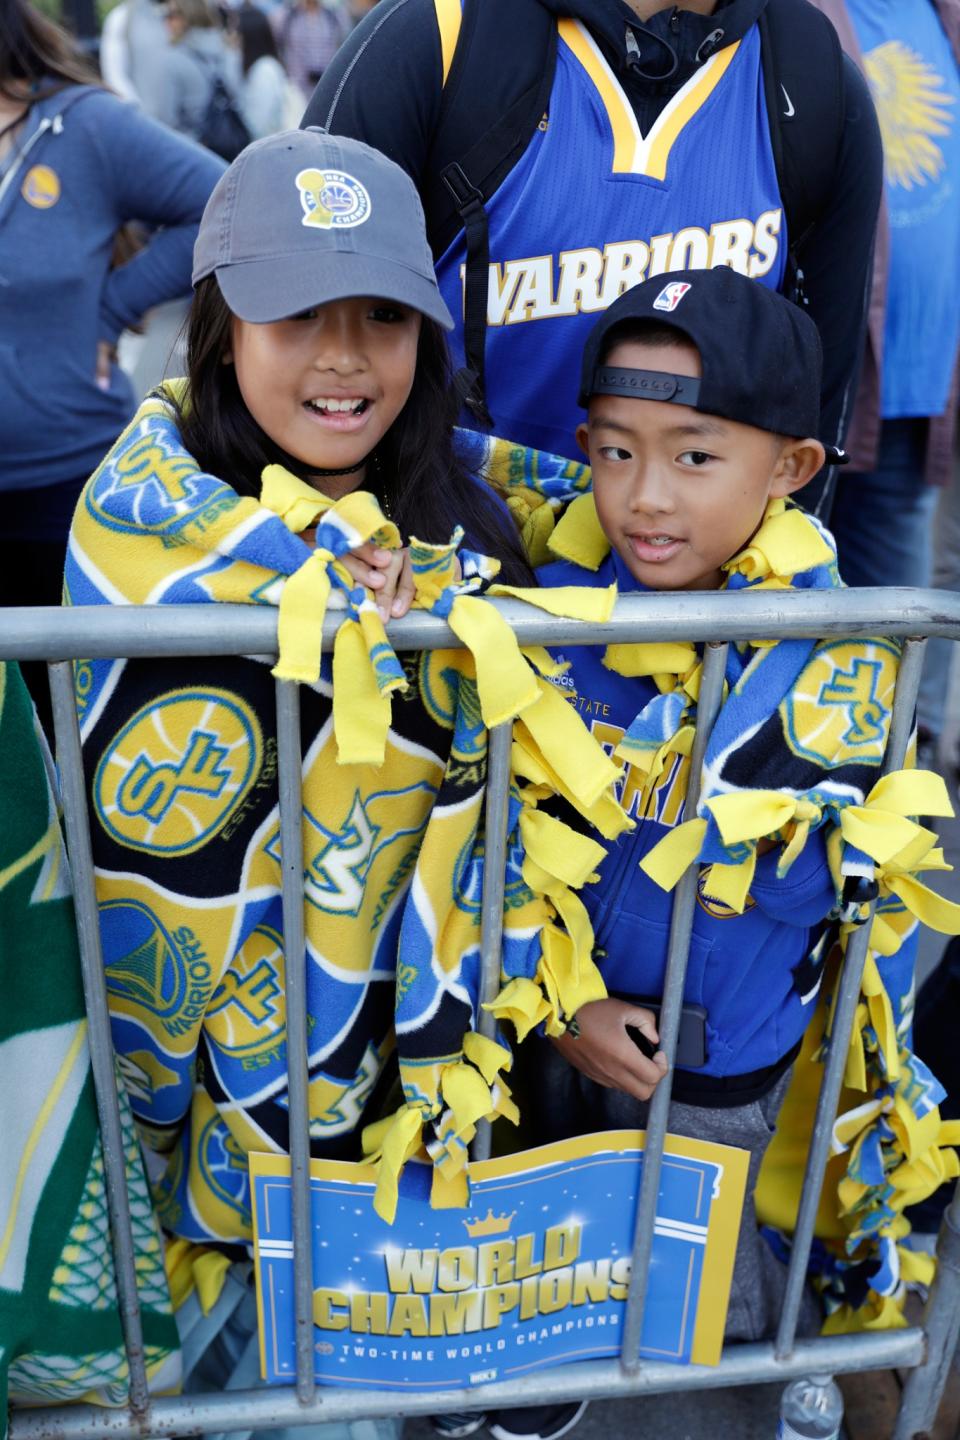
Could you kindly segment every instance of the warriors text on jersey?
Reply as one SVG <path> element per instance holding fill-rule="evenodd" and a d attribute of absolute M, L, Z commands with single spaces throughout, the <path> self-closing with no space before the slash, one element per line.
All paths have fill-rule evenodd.
<path fill-rule="evenodd" d="M 487 346 L 487 398 L 496 433 L 574 458 L 575 398 L 581 350 L 594 317 L 633 284 L 660 273 L 726 264 L 779 289 L 784 273 L 786 234 L 763 93 L 758 29 L 710 57 L 668 103 L 647 135 L 642 137 L 630 104 L 594 40 L 578 20 L 560 20 L 557 67 L 548 111 L 527 150 L 489 203 L 490 251 Z M 454 315 L 462 314 L 465 244 L 461 234 L 437 264 L 441 288 Z M 734 131 L 741 137 L 731 150 L 717 147 L 716 136 Z"/>

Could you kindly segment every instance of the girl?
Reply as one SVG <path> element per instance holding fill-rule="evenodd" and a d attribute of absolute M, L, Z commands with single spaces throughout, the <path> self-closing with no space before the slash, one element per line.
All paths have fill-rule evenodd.
<path fill-rule="evenodd" d="M 225 173 L 204 213 L 194 259 L 195 298 L 188 325 L 188 377 L 151 396 L 87 486 L 75 516 L 65 583 L 70 603 L 280 603 L 278 675 L 302 680 L 304 847 L 312 1141 L 315 1155 L 359 1159 L 361 1127 L 383 1114 L 398 1051 L 406 1104 L 365 1145 L 380 1161 L 379 1209 L 391 1219 L 400 1161 L 434 1121 L 432 1154 L 462 1156 L 477 1113 L 459 1114 L 456 1094 L 484 1095 L 486 1114 L 512 1113 L 507 1087 L 496 1078 L 509 1052 L 471 1032 L 476 1002 L 486 724 L 524 711 L 528 766 L 568 776 L 563 793 L 615 832 L 607 791 L 616 772 L 557 690 L 535 673 L 492 608 L 471 597 L 494 571 L 481 552 L 498 557 L 503 578 L 522 583 L 530 574 L 506 507 L 457 461 L 444 328 L 452 322 L 437 289 L 416 190 L 400 168 L 360 143 L 295 130 L 252 144 Z M 251 1231 L 246 1151 L 287 1149 L 284 981 L 273 686 L 265 665 L 233 658 L 207 661 L 94 662 L 77 666 L 77 691 L 90 791 L 103 942 L 115 1035 L 139 1119 L 164 1171 L 156 1190 L 162 1222 L 179 1240 L 175 1303 L 195 1243 L 249 1242 Z M 555 1022 L 590 994 L 589 942 L 555 941 L 548 985 L 540 969 L 540 938 L 577 860 L 555 850 L 564 827 L 547 820 L 525 847 L 545 878 L 542 893 L 527 887 L 517 829 L 504 955 L 510 976 L 501 1014 Z M 396 658 L 381 623 L 408 610 L 412 598 L 443 615 L 473 649 Z M 331 589 L 347 607 L 332 661 L 319 655 L 319 625 Z M 465 1182 L 447 1167 L 433 1189 L 448 1203 L 465 1203 Z M 239 1340 L 224 1371 L 251 1380 L 256 1357 Z M 572 838 L 586 877 L 601 848 Z M 253 1314 L 240 1277 L 240 1335 Z M 461 525 L 472 548 L 455 554 Z"/>

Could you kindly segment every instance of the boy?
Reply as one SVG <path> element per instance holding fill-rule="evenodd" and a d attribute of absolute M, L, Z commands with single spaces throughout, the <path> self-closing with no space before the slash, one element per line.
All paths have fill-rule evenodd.
<path fill-rule="evenodd" d="M 783 525 L 782 503 L 821 469 L 826 451 L 817 438 L 820 341 L 809 317 L 778 295 L 725 268 L 655 278 L 628 291 L 607 311 L 591 333 L 584 356 L 580 402 L 589 412 L 577 435 L 593 469 L 593 503 L 609 552 L 594 571 L 566 560 L 538 572 L 544 586 L 617 583 L 620 592 L 731 589 L 746 582 L 733 561 L 770 521 Z M 685 1023 L 694 1045 L 687 1055 L 682 1037 L 669 1120 L 670 1132 L 739 1146 L 751 1151 L 748 1191 L 726 1332 L 728 1339 L 756 1339 L 772 1331 L 782 1290 L 782 1269 L 757 1232 L 752 1193 L 820 981 L 810 956 L 820 925 L 837 902 L 823 831 L 814 827 L 785 875 L 776 872 L 785 845 L 772 838 L 758 840 L 749 888 L 737 899 L 718 865 L 701 869 L 685 991 Z M 610 853 L 585 895 L 609 998 L 583 1005 L 565 1036 L 536 1043 L 530 1072 L 545 1139 L 602 1128 L 644 1126 L 647 1101 L 666 1069 L 653 1014 L 642 1001 L 660 1000 L 672 903 L 650 851 L 682 821 L 689 762 L 668 723 L 652 763 L 628 767 L 620 800 L 638 824 Z M 591 720 L 595 736 L 625 758 L 652 752 L 649 738 L 672 703 L 678 731 L 694 717 L 688 682 L 698 660 L 692 646 L 667 677 L 662 654 L 643 664 L 644 646 L 568 648 L 567 697 Z M 727 756 L 720 788 L 807 791 L 813 774 L 837 770 L 838 756 L 822 755 L 819 771 L 787 750 L 777 724 L 778 692 L 761 687 L 773 709 L 746 728 L 748 764 L 735 773 Z M 803 587 L 839 585 L 831 548 L 819 527 L 796 511 L 792 522 L 803 542 L 789 565 Z M 731 693 L 717 727 L 735 714 L 733 685 L 765 663 L 782 680 L 783 647 L 730 646 L 727 679 Z M 852 756 L 845 747 L 843 779 L 869 788 L 878 777 L 885 730 Z M 812 642 L 784 642 L 796 646 L 793 681 L 818 657 Z M 583 557 L 583 545 L 567 545 L 562 521 L 551 548 Z M 896 653 L 891 646 L 879 659 L 884 678 L 895 675 Z M 780 567 L 776 588 L 793 582 Z"/>

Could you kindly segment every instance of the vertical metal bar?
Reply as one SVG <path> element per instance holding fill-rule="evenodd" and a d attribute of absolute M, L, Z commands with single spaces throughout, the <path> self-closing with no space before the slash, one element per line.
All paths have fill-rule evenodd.
<path fill-rule="evenodd" d="M 310 1178 L 309 1088 L 307 1034 L 306 959 L 303 906 L 302 777 L 299 688 L 295 682 L 276 681 L 279 801 L 285 982 L 286 1029 L 294 1255 L 294 1305 L 297 1374 L 296 1391 L 300 1404 L 311 1404 L 315 1396 L 314 1331 L 312 1312 L 313 1271 Z"/>
<path fill-rule="evenodd" d="M 142 1417 L 149 1403 L 129 1198 L 126 1185 L 125 1157 L 100 934 L 79 727 L 74 699 L 72 662 L 66 661 L 48 666 L 68 852 L 70 860 L 92 1070 L 104 1163 L 119 1309 L 129 1372 L 129 1402 L 132 1411 Z"/>
<path fill-rule="evenodd" d="M 932 1433 L 940 1403 L 960 1337 L 960 1181 L 950 1204 L 944 1215 L 937 1242 L 938 1270 L 925 1308 L 923 1326 L 926 1342 L 926 1357 L 924 1363 L 910 1372 L 906 1381 L 892 1440 L 917 1440 Z"/>
<path fill-rule="evenodd" d="M 832 1022 L 825 1065 L 807 1160 L 775 1350 L 776 1359 L 782 1360 L 792 1353 L 821 1190 L 829 1157 L 833 1125 L 835 1121 L 866 958 L 874 906 L 870 905 L 867 918 L 848 941 Z M 883 767 L 884 774 L 901 767 L 911 731 L 923 657 L 924 641 L 907 640 L 901 660 L 889 739 Z"/>
<path fill-rule="evenodd" d="M 489 730 L 487 781 L 485 808 L 484 868 L 481 906 L 481 976 L 477 1027 L 480 1034 L 493 1039 L 495 1032 L 495 1017 L 481 1007 L 495 998 L 500 985 L 510 773 L 513 726 L 510 721 Z M 491 1147 L 491 1127 L 488 1121 L 480 1121 L 471 1149 L 472 1160 L 489 1159 Z"/>
<path fill-rule="evenodd" d="M 679 1029 L 699 866 L 692 864 L 676 887 L 659 1026 L 660 1043 L 671 1065 L 655 1089 L 649 1108 L 641 1185 L 636 1217 L 630 1286 L 625 1315 L 620 1360 L 625 1374 L 636 1373 L 640 1364 L 639 1351 L 663 1155 L 673 1077 L 673 1065 Z M 684 810 L 685 817 L 693 819 L 699 801 L 703 760 L 710 733 L 721 703 L 727 652 L 727 644 L 706 645 L 697 709 L 697 722 Z"/>

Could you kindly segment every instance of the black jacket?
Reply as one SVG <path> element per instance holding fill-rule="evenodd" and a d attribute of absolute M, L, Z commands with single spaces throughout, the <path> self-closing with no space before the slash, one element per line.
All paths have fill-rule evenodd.
<path fill-rule="evenodd" d="M 824 352 L 820 437 L 830 443 L 843 443 L 862 345 L 875 224 L 882 190 L 882 150 L 875 112 L 865 82 L 854 64 L 843 57 L 842 133 L 833 137 L 810 136 L 811 145 L 831 144 L 836 156 L 830 204 L 804 241 L 800 254 L 810 312 L 820 330 Z M 303 123 L 365 140 L 397 161 L 423 190 L 442 101 L 442 54 L 433 0 L 380 0 L 335 57 L 310 101 Z M 582 20 L 594 35 L 634 106 L 641 132 L 645 134 L 662 108 L 708 54 L 740 39 L 773 0 L 721 0 L 710 16 L 667 6 L 643 25 L 624 0 L 537 0 L 545 9 Z M 505 111 L 515 93 L 508 36 L 501 63 L 489 75 L 491 115 Z M 792 125 L 803 123 L 803 96 L 787 96 Z M 808 505 L 815 498 L 810 487 L 803 497 Z"/>

